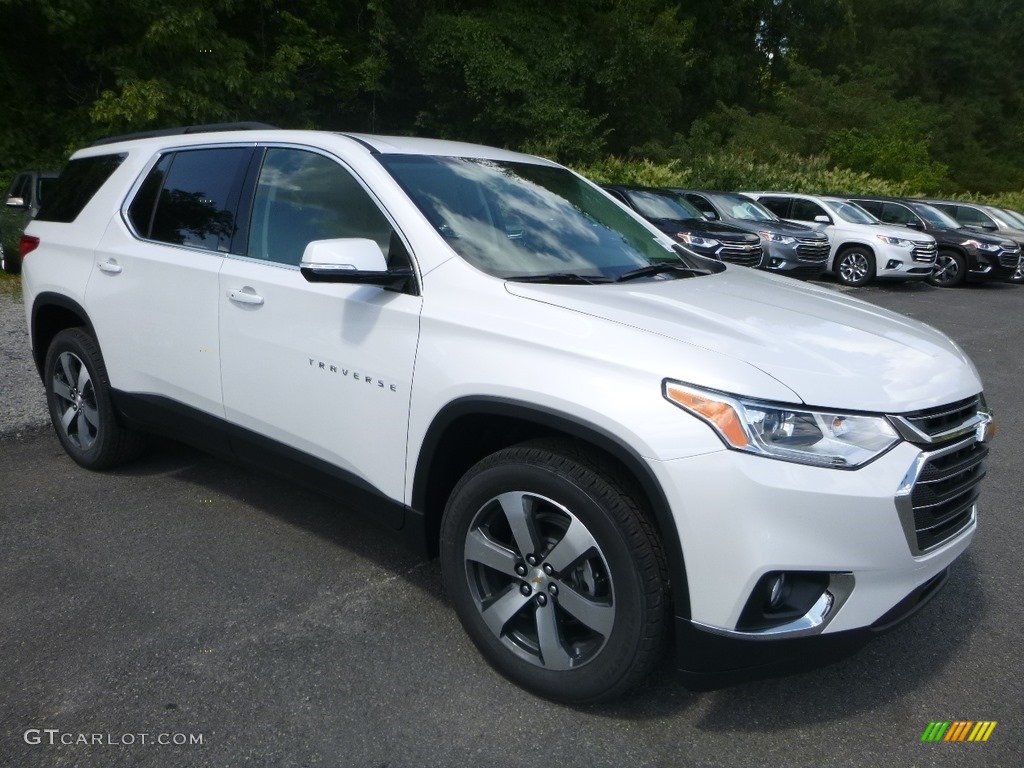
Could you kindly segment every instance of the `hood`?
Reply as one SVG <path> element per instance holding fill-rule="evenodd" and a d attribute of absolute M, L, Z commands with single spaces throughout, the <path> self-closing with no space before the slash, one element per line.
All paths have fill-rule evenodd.
<path fill-rule="evenodd" d="M 674 235 L 681 232 L 717 239 L 726 242 L 756 244 L 760 242 L 759 236 L 747 229 L 719 222 L 714 222 L 704 219 L 687 219 L 683 220 L 671 219 L 649 219 L 652 223 L 662 231 Z"/>
<path fill-rule="evenodd" d="M 793 222 L 782 220 L 778 221 L 756 222 L 742 222 L 743 226 L 753 231 L 764 231 L 797 237 L 812 238 L 827 241 L 827 236 L 818 229 Z"/>
<path fill-rule="evenodd" d="M 950 228 L 943 230 L 951 236 L 960 239 L 972 239 L 990 245 L 998 245 L 1002 247 L 1017 245 L 1010 234 L 994 233 L 983 230 L 978 230 L 965 227 L 954 229 Z"/>
<path fill-rule="evenodd" d="M 683 378 L 676 371 L 685 368 L 686 347 L 703 349 L 754 367 L 788 387 L 807 405 L 883 413 L 901 413 L 944 404 L 974 395 L 982 389 L 976 370 L 960 349 L 942 333 L 919 322 L 833 291 L 733 266 L 719 274 L 695 278 L 589 286 L 506 283 L 506 290 L 517 297 L 546 303 L 669 338 L 684 346 L 666 349 L 664 377 Z M 768 397 L 763 391 L 734 392 L 751 397 Z M 762 377 L 751 372 L 751 389 Z M 688 383 L 708 386 L 691 378 Z"/>

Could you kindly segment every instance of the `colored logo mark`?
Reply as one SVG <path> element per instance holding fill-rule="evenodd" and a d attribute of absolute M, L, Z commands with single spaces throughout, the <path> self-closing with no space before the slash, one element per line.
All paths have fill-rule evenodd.
<path fill-rule="evenodd" d="M 949 741 L 988 741 L 998 721 L 931 721 L 921 736 L 921 741 L 926 742 Z"/>

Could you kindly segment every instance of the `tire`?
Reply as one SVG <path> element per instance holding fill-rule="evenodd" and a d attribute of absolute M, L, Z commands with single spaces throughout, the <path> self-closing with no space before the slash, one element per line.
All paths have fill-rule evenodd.
<path fill-rule="evenodd" d="M 1013 275 L 1009 280 L 1010 283 L 1020 284 L 1024 283 L 1024 258 L 1018 262 L 1016 270 Z"/>
<path fill-rule="evenodd" d="M 871 281 L 875 275 L 876 270 L 874 254 L 870 249 L 864 246 L 849 246 L 840 252 L 836 260 L 834 269 L 837 279 L 841 284 L 851 287 L 860 287 Z"/>
<path fill-rule="evenodd" d="M 962 255 L 954 251 L 946 250 L 940 250 L 936 258 L 935 268 L 927 280 L 933 286 L 948 288 L 962 285 L 966 278 L 967 268 L 966 261 Z"/>
<path fill-rule="evenodd" d="M 467 633 L 487 660 L 506 677 L 526 689 L 552 700 L 579 705 L 614 698 L 641 683 L 661 657 L 669 623 L 666 564 L 660 543 L 627 480 L 569 442 L 539 441 L 502 450 L 477 463 L 457 484 L 445 509 L 441 533 L 441 562 L 444 587 Z"/>
<path fill-rule="evenodd" d="M 107 469 L 130 461 L 140 453 L 143 446 L 142 435 L 119 424 L 111 401 L 109 380 L 97 343 L 89 334 L 77 327 L 58 332 L 47 351 L 44 370 L 44 381 L 51 420 L 61 444 L 72 459 L 82 466 L 94 470 Z"/>

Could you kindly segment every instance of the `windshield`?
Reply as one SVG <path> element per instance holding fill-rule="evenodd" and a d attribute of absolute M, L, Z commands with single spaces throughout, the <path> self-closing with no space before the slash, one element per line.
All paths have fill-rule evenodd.
<path fill-rule="evenodd" d="M 454 251 L 473 266 L 489 274 L 504 278 L 548 277 L 554 279 L 574 277 L 580 282 L 607 282 L 627 272 L 656 263 L 672 263 L 690 267 L 707 267 L 703 260 L 689 259 L 600 191 L 565 168 L 528 163 L 462 158 L 411 155 L 382 155 L 378 158 Z M 668 279 L 684 272 L 662 273 L 657 279 Z"/>
<path fill-rule="evenodd" d="M 1008 213 L 1001 209 L 992 207 L 986 207 L 985 211 L 1000 224 L 1005 228 L 1014 229 L 1018 227 L 1017 223 Z"/>
<path fill-rule="evenodd" d="M 848 222 L 858 224 L 880 224 L 879 220 L 862 208 L 855 204 L 831 199 L 827 201 L 838 216 Z"/>
<path fill-rule="evenodd" d="M 780 219 L 761 204 L 742 195 L 729 195 L 716 196 L 720 206 L 725 211 L 727 216 L 737 220 L 763 222 L 776 222 Z"/>
<path fill-rule="evenodd" d="M 626 190 L 626 194 L 636 209 L 644 216 L 650 219 L 665 219 L 675 221 L 684 221 L 690 219 L 703 219 L 703 215 L 697 209 L 684 199 L 672 193 L 667 192 L 663 193 L 637 190 Z"/>
<path fill-rule="evenodd" d="M 958 229 L 963 226 L 953 218 L 944 212 L 928 204 L 913 204 L 912 209 L 930 224 L 941 228 Z"/>

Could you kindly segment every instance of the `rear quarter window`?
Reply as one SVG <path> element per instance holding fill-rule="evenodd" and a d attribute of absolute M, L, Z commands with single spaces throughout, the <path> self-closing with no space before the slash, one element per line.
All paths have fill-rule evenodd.
<path fill-rule="evenodd" d="M 73 159 L 66 165 L 53 187 L 48 190 L 37 216 L 37 220 L 67 223 L 73 222 L 97 192 L 127 156 L 123 153 Z"/>

